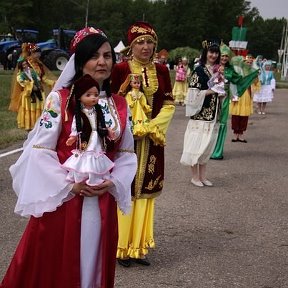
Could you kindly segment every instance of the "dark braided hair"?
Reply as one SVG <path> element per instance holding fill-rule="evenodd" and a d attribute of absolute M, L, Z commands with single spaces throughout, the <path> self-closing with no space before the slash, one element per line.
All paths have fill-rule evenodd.
<path fill-rule="evenodd" d="M 82 107 L 81 102 L 79 97 L 78 99 L 76 99 L 75 111 L 76 127 L 78 133 L 80 133 L 81 143 L 88 143 L 92 130 L 89 119 L 87 117 L 82 111 Z M 112 149 L 113 145 L 113 141 L 109 139 L 108 138 L 108 130 L 106 125 L 104 116 L 100 105 L 95 103 L 94 107 L 96 112 L 96 128 L 99 135 L 102 141 L 102 145 L 104 149 L 108 150 Z"/>

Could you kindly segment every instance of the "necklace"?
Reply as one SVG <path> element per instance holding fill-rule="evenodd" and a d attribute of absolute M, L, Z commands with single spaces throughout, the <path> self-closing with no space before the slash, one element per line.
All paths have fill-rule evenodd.
<path fill-rule="evenodd" d="M 86 113 L 86 114 L 90 116 L 95 114 L 96 112 L 96 110 L 94 106 L 92 108 L 88 108 L 86 107 L 82 104 L 81 103 L 81 107 Z"/>
<path fill-rule="evenodd" d="M 88 115 L 90 116 L 94 114 L 95 114 L 95 110 L 96 112 L 95 107 L 90 108 L 92 109 L 87 109 Z"/>

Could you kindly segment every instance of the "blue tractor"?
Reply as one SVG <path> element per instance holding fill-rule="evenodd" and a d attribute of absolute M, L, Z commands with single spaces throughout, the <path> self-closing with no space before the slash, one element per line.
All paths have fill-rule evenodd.
<path fill-rule="evenodd" d="M 53 38 L 45 42 L 41 42 L 37 43 L 41 50 L 41 59 L 44 64 L 51 70 L 63 70 L 69 59 L 70 55 L 69 53 L 70 43 L 76 32 L 76 31 L 72 30 L 58 29 L 53 29 L 52 34 L 53 34 Z"/>
<path fill-rule="evenodd" d="M 8 35 L 11 37 L 3 37 L 0 42 L 0 62 L 5 70 L 13 69 L 15 67 L 15 63 L 13 63 L 13 54 L 15 49 L 21 49 L 21 44 L 24 42 L 31 42 L 36 43 L 38 36 L 39 32 L 35 30 L 25 29 L 17 29 L 14 35 Z"/>
<path fill-rule="evenodd" d="M 61 28 L 59 29 L 52 29 L 52 38 L 44 42 L 38 42 L 38 36 L 39 32 L 35 30 L 19 29 L 16 30 L 15 37 L 13 40 L 0 42 L 0 63 L 3 65 L 4 69 L 14 69 L 16 66 L 18 58 L 21 52 L 21 47 L 22 43 L 27 42 L 37 43 L 41 50 L 41 61 L 51 70 L 63 70 L 70 57 L 69 53 L 69 49 L 70 43 L 76 32 L 77 31 L 71 30 L 66 30 Z"/>

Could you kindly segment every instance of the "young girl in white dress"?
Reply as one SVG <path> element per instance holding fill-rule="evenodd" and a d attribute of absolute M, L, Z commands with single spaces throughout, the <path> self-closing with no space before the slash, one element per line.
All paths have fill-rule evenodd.
<path fill-rule="evenodd" d="M 259 91 L 254 94 L 253 101 L 257 103 L 258 109 L 258 114 L 266 114 L 265 109 L 266 111 L 266 105 L 268 102 L 272 102 L 274 96 L 274 92 L 276 87 L 276 83 L 273 71 L 272 70 L 272 61 L 270 60 L 266 60 L 266 61 L 262 63 L 261 72 L 259 76 L 261 84 L 261 86 L 260 91 Z"/>
<path fill-rule="evenodd" d="M 105 121 L 100 117 L 100 113 L 97 114 L 97 110 L 101 109 L 98 103 L 99 99 L 99 84 L 89 75 L 83 75 L 74 85 L 73 93 L 76 101 L 76 110 L 71 129 L 71 133 L 66 143 L 67 147 L 76 143 L 76 149 L 72 150 L 72 155 L 63 163 L 63 167 L 69 171 L 69 172 L 66 178 L 72 182 L 78 183 L 86 181 L 86 184 L 91 186 L 98 185 L 104 181 L 105 177 L 109 177 L 110 173 L 109 171 L 114 167 L 114 163 L 105 155 L 105 148 L 108 143 L 106 142 L 113 142 L 114 134 L 113 130 L 110 128 L 106 128 Z"/>

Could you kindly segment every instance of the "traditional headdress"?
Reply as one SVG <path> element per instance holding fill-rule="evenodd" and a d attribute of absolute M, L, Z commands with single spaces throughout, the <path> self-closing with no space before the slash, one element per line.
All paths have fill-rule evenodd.
<path fill-rule="evenodd" d="M 72 55 L 74 53 L 77 46 L 79 42 L 80 42 L 87 36 L 93 34 L 100 34 L 105 37 L 107 38 L 106 34 L 101 30 L 100 29 L 96 29 L 92 27 L 85 27 L 85 28 L 77 32 L 71 42 L 70 47 L 70 51 Z"/>
<path fill-rule="evenodd" d="M 158 40 L 158 38 L 156 33 L 152 26 L 149 23 L 141 21 L 138 21 L 129 27 L 128 32 L 127 38 L 128 42 L 128 45 L 131 47 L 136 41 L 140 41 L 148 38 L 151 39 L 157 46 Z"/>
<path fill-rule="evenodd" d="M 247 61 L 252 60 L 253 60 L 253 58 L 252 54 L 247 54 L 245 58 L 245 61 L 249 60 Z"/>
<path fill-rule="evenodd" d="M 121 85 L 118 91 L 118 94 L 122 96 L 125 96 L 130 88 L 131 87 L 130 85 L 131 81 L 136 80 L 142 81 L 142 76 L 141 74 L 131 73 L 130 75 L 129 73 L 125 80 Z"/>
<path fill-rule="evenodd" d="M 213 39 L 209 40 L 206 40 L 202 41 L 202 47 L 205 49 L 209 49 L 209 48 L 214 46 L 215 48 L 215 46 L 218 47 L 220 46 L 220 41 L 217 39 Z"/>
<path fill-rule="evenodd" d="M 233 55 L 233 52 L 231 50 L 226 44 L 222 43 L 220 46 L 220 49 L 221 55 L 226 55 L 230 58 L 228 59 L 231 59 Z"/>
<path fill-rule="evenodd" d="M 75 55 L 74 57 L 75 50 L 78 44 L 87 36 L 94 34 L 99 34 L 107 38 L 107 37 L 103 31 L 99 29 L 96 29 L 92 27 L 85 27 L 77 32 L 71 42 L 70 47 L 70 51 L 72 55 L 69 60 L 57 81 L 56 82 L 53 88 L 53 91 L 56 91 L 63 88 L 63 87 L 67 87 L 69 85 L 69 81 L 72 79 L 75 74 L 75 66 L 74 68 L 75 60 Z"/>
<path fill-rule="evenodd" d="M 165 49 L 163 49 L 158 52 L 158 56 L 160 59 L 163 55 L 166 59 L 167 58 L 169 57 L 169 54 L 167 50 Z"/>
<path fill-rule="evenodd" d="M 76 99 L 78 99 L 88 90 L 93 87 L 96 87 L 98 90 L 99 92 L 99 86 L 98 82 L 93 79 L 89 74 L 87 74 L 83 76 L 76 81 L 75 80 L 73 92 L 75 96 Z"/>
<path fill-rule="evenodd" d="M 135 74 L 131 73 L 130 75 L 129 73 L 129 80 L 132 81 L 140 81 L 141 83 L 142 79 L 142 75 L 140 74 Z"/>

